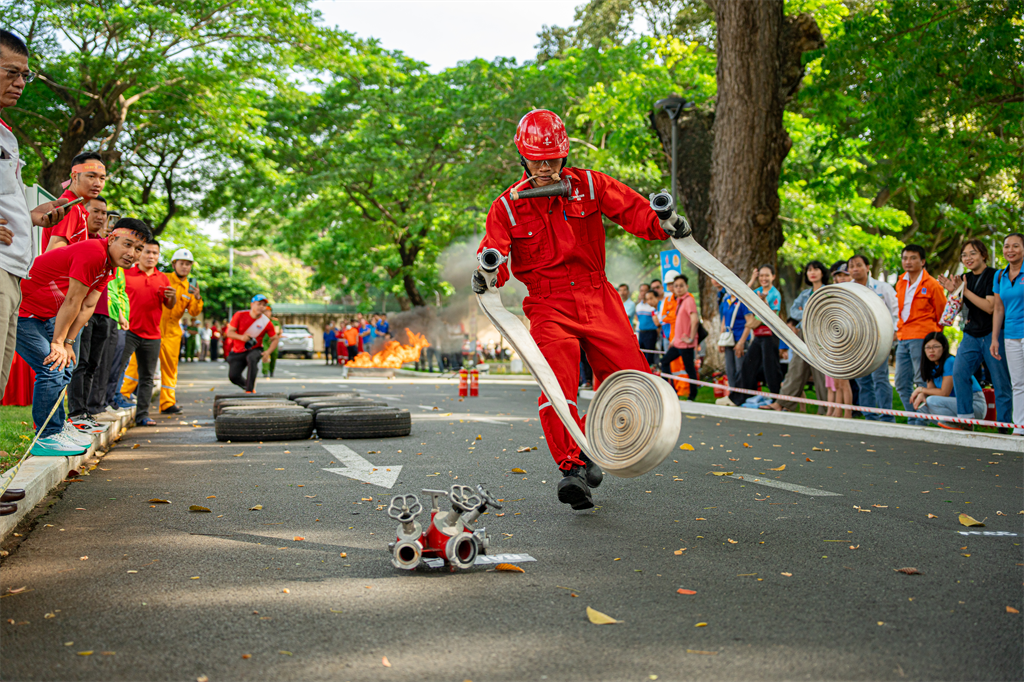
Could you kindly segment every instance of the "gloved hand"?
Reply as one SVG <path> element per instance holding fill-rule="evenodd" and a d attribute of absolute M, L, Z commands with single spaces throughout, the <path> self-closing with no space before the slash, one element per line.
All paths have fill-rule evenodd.
<path fill-rule="evenodd" d="M 472 275 L 471 282 L 474 293 L 479 294 L 485 293 L 487 289 L 487 280 L 491 277 L 479 270 L 475 270 Z M 503 262 L 493 274 L 496 278 L 495 287 L 500 288 L 508 281 L 510 275 L 507 262 Z"/>
<path fill-rule="evenodd" d="M 685 217 L 674 213 L 669 220 L 661 219 L 660 224 L 663 230 L 671 237 L 677 237 L 679 238 L 687 236 L 691 233 L 691 228 L 689 223 Z"/>

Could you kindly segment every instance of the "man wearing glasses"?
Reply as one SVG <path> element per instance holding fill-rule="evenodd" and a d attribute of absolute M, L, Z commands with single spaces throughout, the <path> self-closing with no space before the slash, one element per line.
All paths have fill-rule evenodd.
<path fill-rule="evenodd" d="M 64 199 L 48 202 L 30 210 L 26 203 L 22 171 L 25 163 L 20 157 L 17 139 L 9 125 L 2 118 L 3 110 L 16 105 L 26 85 L 33 80 L 34 74 L 28 70 L 28 51 L 26 45 L 16 35 L 0 29 L 0 396 L 5 390 L 15 349 L 21 294 L 20 281 L 27 276 L 33 262 L 32 225 L 50 228 L 65 217 L 65 209 L 58 207 L 68 202 Z"/>

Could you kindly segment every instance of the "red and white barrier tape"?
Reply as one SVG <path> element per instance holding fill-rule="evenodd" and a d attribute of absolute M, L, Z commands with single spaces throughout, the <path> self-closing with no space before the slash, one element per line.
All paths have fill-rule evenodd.
<path fill-rule="evenodd" d="M 935 415 L 926 413 L 902 411 L 843 404 L 806 398 L 799 396 L 788 396 L 767 392 L 726 386 L 719 384 L 694 380 L 684 375 L 660 373 L 662 377 L 717 389 L 773 398 L 779 400 L 796 402 L 814 405 L 847 409 L 860 412 L 868 412 L 926 420 L 945 421 L 966 424 L 1000 428 L 1024 429 L 1024 425 L 994 421 L 970 419 L 943 415 Z"/>

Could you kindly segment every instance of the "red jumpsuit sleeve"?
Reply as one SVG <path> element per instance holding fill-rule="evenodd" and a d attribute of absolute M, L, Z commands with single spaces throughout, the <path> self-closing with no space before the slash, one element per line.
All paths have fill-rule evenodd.
<path fill-rule="evenodd" d="M 500 198 L 491 205 L 486 220 L 485 234 L 478 248 L 478 254 L 487 248 L 494 248 L 507 257 L 510 253 L 511 239 L 510 208 L 506 210 L 506 205 Z"/>
<path fill-rule="evenodd" d="M 596 171 L 590 171 L 594 180 L 601 212 L 611 220 L 632 234 L 644 239 L 658 241 L 669 238 L 660 225 L 660 221 L 646 200 L 637 192 L 615 179 Z"/>

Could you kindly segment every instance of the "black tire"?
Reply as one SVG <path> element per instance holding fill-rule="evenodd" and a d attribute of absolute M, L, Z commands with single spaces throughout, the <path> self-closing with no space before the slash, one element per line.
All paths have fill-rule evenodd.
<path fill-rule="evenodd" d="M 260 393 L 255 393 L 249 394 L 242 392 L 228 394 L 218 394 L 214 396 L 214 404 L 223 400 L 241 400 L 264 399 L 278 399 L 283 400 L 287 398 L 286 394 L 280 392 Z"/>
<path fill-rule="evenodd" d="M 349 400 L 360 399 L 359 395 L 354 392 L 339 392 L 328 395 L 304 397 L 294 399 L 296 403 L 304 406 L 320 402 L 327 402 L 333 400 Z"/>
<path fill-rule="evenodd" d="M 217 441 L 246 442 L 304 440 L 309 439 L 313 432 L 314 420 L 313 414 L 306 410 L 271 410 L 262 411 L 245 411 L 238 413 L 225 413 L 216 418 L 215 423 Z"/>
<path fill-rule="evenodd" d="M 320 410 L 315 416 L 318 437 L 330 439 L 367 439 L 408 436 L 411 432 L 411 416 L 408 410 L 397 408 L 356 408 L 352 409 L 341 408 Z"/>
<path fill-rule="evenodd" d="M 300 398 L 313 397 L 333 396 L 340 393 L 351 393 L 358 396 L 358 392 L 335 390 L 333 391 L 301 391 L 288 394 L 287 398 L 290 400 L 295 401 Z"/>
<path fill-rule="evenodd" d="M 234 406 L 258 406 L 266 409 L 270 409 L 281 406 L 286 407 L 294 404 L 284 399 L 268 400 L 259 400 L 255 401 L 249 400 L 232 400 L 228 399 L 215 403 L 213 410 L 214 417 L 218 416 L 223 412 L 224 408 Z"/>
<path fill-rule="evenodd" d="M 242 412 L 262 411 L 273 410 L 302 410 L 307 408 L 293 404 L 280 403 L 271 405 L 254 404 L 219 406 L 219 412 L 217 416 L 230 413 L 235 414 Z"/>
<path fill-rule="evenodd" d="M 321 402 L 316 402 L 303 406 L 315 414 L 322 410 L 328 409 L 347 408 L 383 408 L 388 407 L 387 403 L 379 400 L 363 399 L 352 399 L 348 400 L 328 400 Z"/>

